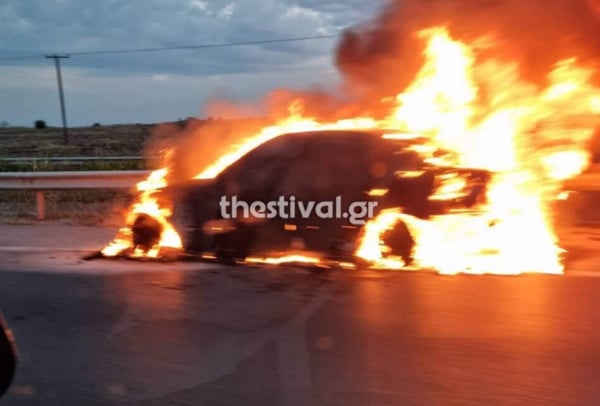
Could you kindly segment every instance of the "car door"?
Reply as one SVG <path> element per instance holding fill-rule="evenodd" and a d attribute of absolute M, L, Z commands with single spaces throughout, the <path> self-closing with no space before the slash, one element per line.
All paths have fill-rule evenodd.
<path fill-rule="evenodd" d="M 251 151 L 223 172 L 218 181 L 223 185 L 223 189 L 226 195 L 231 198 L 235 197 L 249 203 L 256 200 L 267 201 L 273 198 L 274 189 L 285 176 L 289 162 L 301 157 L 303 153 L 304 141 L 300 135 L 290 134 L 281 136 L 262 145 Z"/>
<path fill-rule="evenodd" d="M 321 132 L 312 135 L 306 138 L 302 159 L 297 159 L 289 162 L 276 194 L 286 196 L 294 196 L 296 203 L 296 218 L 281 221 L 294 229 L 297 236 L 302 238 L 307 249 L 324 250 L 336 239 L 343 226 L 348 224 L 348 219 L 343 216 L 347 206 L 353 202 L 364 198 L 364 192 L 369 183 L 366 134 Z M 312 210 L 299 211 L 301 203 L 305 209 L 312 206 Z M 340 211 L 337 210 L 336 201 L 341 203 Z"/>

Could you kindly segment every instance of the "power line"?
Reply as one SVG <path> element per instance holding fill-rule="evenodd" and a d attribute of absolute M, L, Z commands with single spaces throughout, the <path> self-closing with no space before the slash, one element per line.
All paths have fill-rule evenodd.
<path fill-rule="evenodd" d="M 223 43 L 174 46 L 147 48 L 121 49 L 86 51 L 65 52 L 61 53 L 70 56 L 84 56 L 93 55 L 116 54 L 141 53 L 158 52 L 176 50 L 186 50 L 199 49 L 218 48 L 251 45 L 256 45 L 280 43 L 298 42 L 303 41 L 323 39 L 336 38 L 340 34 L 331 34 L 327 35 L 323 35 L 299 37 L 277 39 L 236 42 Z M 23 60 L 29 59 L 44 58 L 47 54 L 33 54 L 29 55 L 0 58 L 0 62 Z"/>
<path fill-rule="evenodd" d="M 0 62 L 9 61 L 15 61 L 31 59 L 37 59 L 41 58 L 45 56 L 45 54 L 38 54 L 36 55 L 32 55 L 13 57 L 8 57 L 0 58 Z"/>

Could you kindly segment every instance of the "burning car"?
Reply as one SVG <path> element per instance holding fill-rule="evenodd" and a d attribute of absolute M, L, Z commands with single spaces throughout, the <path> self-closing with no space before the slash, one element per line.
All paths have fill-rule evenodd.
<path fill-rule="evenodd" d="M 279 258 L 291 252 L 300 253 L 305 259 L 323 255 L 336 260 L 353 260 L 366 222 L 356 218 L 359 213 L 367 221 L 387 210 L 394 209 L 411 216 L 422 219 L 459 210 L 472 210 L 485 201 L 485 193 L 490 174 L 483 170 L 442 166 L 433 161 L 444 153 L 427 148 L 426 139 L 417 135 L 380 130 L 324 130 L 283 134 L 253 149 L 213 179 L 198 179 L 182 184 L 172 185 L 163 191 L 174 203 L 174 224 L 182 238 L 185 253 L 207 258 L 213 258 L 226 262 L 242 261 L 248 258 Z M 414 241 L 405 225 L 400 220 L 383 236 L 390 256 L 399 257 L 407 264 L 411 262 Z M 149 248 L 159 241 L 161 228 L 159 224 L 145 216 L 139 216 L 132 227 L 134 241 Z M 288 210 L 272 211 L 270 216 L 264 212 L 267 202 L 284 203 Z M 356 202 L 363 202 L 362 213 L 347 211 Z M 329 210 L 314 210 L 318 205 L 326 203 Z M 367 206 L 373 209 L 368 219 L 364 210 Z M 263 210 L 249 210 L 252 203 Z M 301 212 L 302 208 L 312 206 L 313 210 Z M 347 206 L 333 208 L 335 204 Z"/>
<path fill-rule="evenodd" d="M 311 114 L 311 99 L 296 98 L 284 103 L 283 110 L 266 118 L 264 126 L 241 133 L 222 150 L 206 139 L 206 129 L 190 129 L 192 143 L 174 146 L 175 153 L 167 153 L 161 167 L 139 184 L 137 200 L 127 213 L 126 225 L 102 252 L 106 257 L 165 258 L 170 251 L 230 262 L 236 261 L 277 263 L 295 261 L 323 264 L 328 258 L 343 263 L 365 261 L 369 266 L 387 269 L 406 269 L 407 265 L 451 275 L 459 273 L 513 275 L 528 273 L 563 274 L 565 252 L 556 233 L 556 197 L 565 198 L 564 182 L 582 173 L 591 161 L 588 145 L 600 120 L 600 97 L 593 79 L 596 71 L 574 57 L 557 60 L 546 72 L 544 83 L 536 83 L 521 72 L 518 62 L 506 57 L 499 42 L 490 37 L 485 42 L 457 38 L 447 26 L 430 26 L 414 31 L 414 40 L 422 44 L 422 65 L 410 83 L 399 92 L 383 85 L 387 93 L 368 100 L 356 111 L 351 104 L 339 110 L 345 114 Z M 265 218 L 266 205 L 251 213 L 222 213 L 221 202 L 270 203 L 284 196 L 299 202 L 360 202 L 376 209 L 365 224 L 354 224 L 340 209 L 336 216 L 277 216 Z M 185 176 L 173 176 L 180 166 L 186 166 Z M 368 68 L 368 77 L 378 76 Z"/>

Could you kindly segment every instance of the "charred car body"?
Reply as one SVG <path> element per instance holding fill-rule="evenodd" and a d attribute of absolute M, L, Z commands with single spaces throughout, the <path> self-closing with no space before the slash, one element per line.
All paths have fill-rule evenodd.
<path fill-rule="evenodd" d="M 424 138 L 387 131 L 372 130 L 364 131 L 352 130 L 348 131 L 320 131 L 285 134 L 265 143 L 248 153 L 211 180 L 196 180 L 173 186 L 166 191 L 174 203 L 174 223 L 182 238 L 186 253 L 231 262 L 242 260 L 250 255 L 276 255 L 290 251 L 317 252 L 339 260 L 352 260 L 364 226 L 353 223 L 347 215 L 323 217 L 315 214 L 307 217 L 298 215 L 294 218 L 249 216 L 245 213 L 224 215 L 222 201 L 271 202 L 285 198 L 301 202 L 327 202 L 342 201 L 346 206 L 354 202 L 369 202 L 374 209 L 373 215 L 390 208 L 400 208 L 403 212 L 423 219 L 450 211 L 474 208 L 485 200 L 485 187 L 491 175 L 483 170 L 442 166 L 428 163 L 418 149 L 425 144 Z M 414 243 L 406 226 L 398 224 L 383 237 L 393 253 L 410 263 Z"/>

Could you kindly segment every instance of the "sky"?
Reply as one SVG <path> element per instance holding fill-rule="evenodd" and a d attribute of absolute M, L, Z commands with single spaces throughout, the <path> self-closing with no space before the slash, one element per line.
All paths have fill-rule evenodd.
<path fill-rule="evenodd" d="M 44 58 L 43 54 L 231 43 L 338 34 L 346 28 L 365 22 L 376 16 L 386 0 L 332 0 L 120 0 L 1 0 L 0 5 L 0 120 L 15 125 L 31 126 L 35 120 L 44 120 L 53 127 L 61 124 L 56 74 L 52 60 Z M 224 99 L 246 103 L 257 102 L 271 90 L 281 87 L 300 89 L 334 84 L 339 77 L 333 62 L 338 38 L 321 38 L 307 41 L 144 53 L 89 55 L 73 55 L 61 62 L 69 126 L 85 126 L 94 124 L 153 123 L 191 117 L 206 117 L 205 105 L 209 100 Z M 6 59 L 40 54 L 37 58 Z"/>

